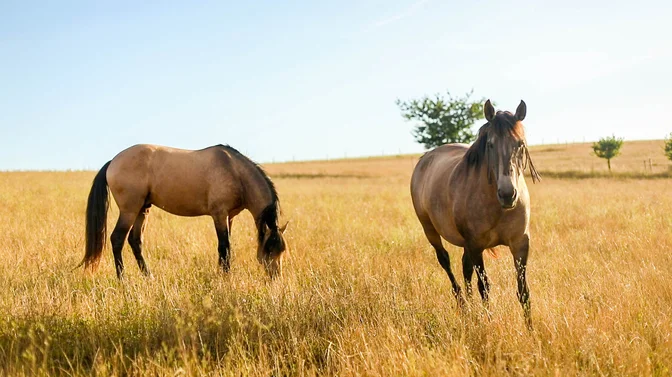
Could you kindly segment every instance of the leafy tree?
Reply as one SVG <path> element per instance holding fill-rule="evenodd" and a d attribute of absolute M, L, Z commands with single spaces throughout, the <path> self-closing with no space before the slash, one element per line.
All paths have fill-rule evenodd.
<path fill-rule="evenodd" d="M 620 154 L 620 149 L 623 143 L 623 138 L 617 138 L 613 135 L 610 137 L 602 138 L 597 142 L 593 143 L 592 147 L 595 155 L 598 157 L 607 159 L 609 171 L 611 170 L 610 160 Z"/>
<path fill-rule="evenodd" d="M 475 139 L 475 135 L 471 128 L 475 121 L 483 118 L 483 108 L 485 99 L 470 101 L 473 90 L 462 97 L 452 97 L 449 92 L 445 96 L 438 94 L 431 98 L 427 96 L 409 101 L 402 101 L 397 99 L 396 103 L 399 107 L 405 119 L 419 122 L 412 133 L 418 143 L 422 144 L 428 149 L 448 143 L 469 143 Z"/>
<path fill-rule="evenodd" d="M 665 138 L 664 146 L 664 150 L 665 154 L 669 160 L 672 160 L 672 133 L 670 133 L 668 137 Z"/>

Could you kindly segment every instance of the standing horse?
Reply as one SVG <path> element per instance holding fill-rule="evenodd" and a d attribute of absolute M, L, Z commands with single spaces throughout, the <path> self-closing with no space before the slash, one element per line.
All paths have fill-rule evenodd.
<path fill-rule="evenodd" d="M 154 205 L 170 213 L 181 216 L 193 216 L 208 215 L 213 218 L 218 240 L 219 264 L 224 271 L 230 271 L 230 245 L 229 238 L 233 218 L 244 209 L 248 209 L 254 217 L 258 232 L 257 259 L 265 268 L 271 279 L 282 274 L 282 261 L 286 247 L 283 235 L 287 225 L 278 227 L 279 200 L 274 184 L 258 165 L 230 146 L 219 145 L 200 150 L 185 150 L 153 145 L 135 145 L 121 152 L 103 166 L 94 178 L 87 205 L 86 216 L 86 253 L 80 265 L 95 269 L 99 262 L 106 237 L 107 212 L 109 205 L 108 186 L 119 208 L 119 217 L 110 238 L 112 246 L 117 276 L 121 279 L 123 274 L 122 248 L 127 237 L 140 270 L 146 275 L 151 275 L 142 255 L 142 237 L 150 207 Z"/>
<path fill-rule="evenodd" d="M 474 269 L 477 273 L 479 292 L 484 302 L 488 301 L 489 284 L 483 261 L 483 251 L 499 245 L 507 245 L 513 254 L 517 274 L 518 298 L 523 308 L 527 325 L 531 327 L 529 292 L 526 280 L 526 270 L 529 248 L 530 199 L 523 172 L 528 166 L 534 183 L 540 178 L 530 158 L 521 121 L 526 117 L 526 104 L 521 100 L 515 114 L 505 111 L 496 112 L 489 99 L 483 108 L 487 123 L 480 128 L 477 139 L 471 146 L 460 144 L 448 144 L 438 147 L 422 156 L 414 170 L 411 182 L 411 195 L 416 214 L 430 243 L 435 249 L 439 262 L 448 275 L 458 304 L 463 305 L 461 289 L 451 270 L 449 255 L 443 246 L 441 238 L 464 249 L 462 260 L 465 285 L 467 296 L 471 297 L 471 280 Z"/>

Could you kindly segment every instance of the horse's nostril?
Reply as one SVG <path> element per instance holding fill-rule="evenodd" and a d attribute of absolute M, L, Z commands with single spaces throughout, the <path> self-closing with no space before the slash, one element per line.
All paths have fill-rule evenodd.
<path fill-rule="evenodd" d="M 515 188 L 511 192 L 507 192 L 501 189 L 498 189 L 497 192 L 498 196 L 502 199 L 512 199 L 516 197 L 517 192 Z"/>

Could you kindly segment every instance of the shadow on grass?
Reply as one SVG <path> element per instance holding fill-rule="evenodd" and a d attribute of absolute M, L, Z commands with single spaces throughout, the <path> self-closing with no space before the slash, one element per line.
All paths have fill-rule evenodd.
<path fill-rule="evenodd" d="M 226 355 L 232 354 L 239 360 L 259 360 L 271 358 L 276 351 L 285 349 L 285 341 L 294 329 L 271 312 L 253 314 L 248 312 L 249 308 L 224 305 L 190 312 L 161 309 L 150 311 L 139 307 L 93 319 L 38 315 L 0 319 L 0 375 L 134 375 L 148 363 L 164 369 L 185 368 L 185 362 L 215 370 Z M 304 339 L 303 347 L 311 351 L 310 355 L 303 354 L 303 366 L 313 367 L 318 370 L 327 367 L 324 351 L 329 343 L 320 337 Z M 276 367 L 281 375 L 295 375 L 300 365 L 294 357 L 286 357 Z M 306 316 L 306 327 L 311 328 L 312 323 L 320 323 L 324 326 L 334 321 L 328 313 L 316 317 Z"/>
<path fill-rule="evenodd" d="M 218 353 L 226 353 L 226 341 L 222 342 L 217 339 L 231 339 L 230 326 L 222 326 L 218 329 L 209 328 L 197 335 L 206 335 L 197 342 L 172 318 L 152 318 L 137 316 L 136 318 L 125 320 L 109 320 L 96 323 L 81 319 L 57 317 L 33 317 L 15 318 L 1 324 L 0 337 L 0 375 L 4 372 L 10 375 L 20 370 L 27 371 L 31 374 L 70 374 L 93 373 L 96 369 L 111 370 L 129 370 L 136 357 L 149 356 L 157 357 L 168 365 L 179 365 L 180 354 L 194 350 L 202 357 L 214 350 Z"/>

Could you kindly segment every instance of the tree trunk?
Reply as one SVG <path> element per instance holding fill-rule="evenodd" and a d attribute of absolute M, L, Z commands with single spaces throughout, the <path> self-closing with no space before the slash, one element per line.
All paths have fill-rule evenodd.
<path fill-rule="evenodd" d="M 609 172 L 611 172 L 610 159 L 606 160 L 608 161 L 608 166 Z"/>

